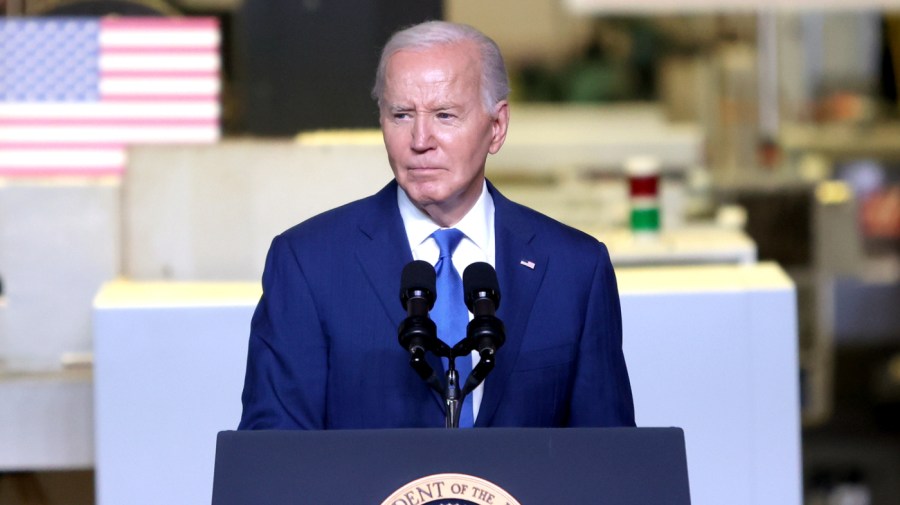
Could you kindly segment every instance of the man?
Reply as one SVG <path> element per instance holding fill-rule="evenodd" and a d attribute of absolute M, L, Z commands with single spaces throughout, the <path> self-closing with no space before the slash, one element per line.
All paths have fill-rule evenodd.
<path fill-rule="evenodd" d="M 376 195 L 321 214 L 274 238 L 263 275 L 263 295 L 252 320 L 241 429 L 305 429 L 439 427 L 444 425 L 444 403 L 410 368 L 408 353 L 397 343 L 397 328 L 407 315 L 398 298 L 401 270 L 415 258 L 438 264 L 437 229 L 456 228 L 462 237 L 451 258 L 459 273 L 472 262 L 485 261 L 496 267 L 503 300 L 496 315 L 506 324 L 506 344 L 497 352 L 495 369 L 471 398 L 475 426 L 634 426 L 631 390 L 621 347 L 621 318 L 615 279 L 606 248 L 591 237 L 506 199 L 484 179 L 486 157 L 502 148 L 509 124 L 508 83 L 502 58 L 495 43 L 470 26 L 430 21 L 396 33 L 384 48 L 373 93 L 378 102 L 385 146 L 395 179 Z"/>

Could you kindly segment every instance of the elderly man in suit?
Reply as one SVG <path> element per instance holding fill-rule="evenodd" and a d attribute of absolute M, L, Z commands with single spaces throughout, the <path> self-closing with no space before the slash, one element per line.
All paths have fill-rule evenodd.
<path fill-rule="evenodd" d="M 427 22 L 396 33 L 383 49 L 373 94 L 378 103 L 383 137 L 394 180 L 375 195 L 315 216 L 274 238 L 263 274 L 263 294 L 252 320 L 240 429 L 327 429 L 437 427 L 445 425 L 444 401 L 409 367 L 409 354 L 397 342 L 397 328 L 407 315 L 398 298 L 401 270 L 414 258 L 436 265 L 449 260 L 458 273 L 475 261 L 495 266 L 503 301 L 496 314 L 506 325 L 506 343 L 496 353 L 496 368 L 463 405 L 475 427 L 634 426 L 633 400 L 622 348 L 621 316 L 615 278 L 606 247 L 590 236 L 504 198 L 485 178 L 486 158 L 502 149 L 509 123 L 508 82 L 502 57 L 494 41 L 469 26 L 443 22 Z M 438 323 L 439 336 L 449 334 Z M 443 365 L 432 358 L 435 369 Z"/>

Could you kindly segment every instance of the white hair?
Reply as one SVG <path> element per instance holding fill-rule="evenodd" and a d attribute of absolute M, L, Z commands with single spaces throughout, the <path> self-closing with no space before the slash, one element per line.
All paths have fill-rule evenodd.
<path fill-rule="evenodd" d="M 428 21 L 396 32 L 388 41 L 382 51 L 376 74 L 375 84 L 371 94 L 381 108 L 383 101 L 387 65 L 391 56 L 400 51 L 407 50 L 423 50 L 442 45 L 448 45 L 467 41 L 475 43 L 480 54 L 481 70 L 481 93 L 485 110 L 493 116 L 495 105 L 509 96 L 510 88 L 504 60 L 496 43 L 478 30 L 468 25 L 439 21 Z"/>

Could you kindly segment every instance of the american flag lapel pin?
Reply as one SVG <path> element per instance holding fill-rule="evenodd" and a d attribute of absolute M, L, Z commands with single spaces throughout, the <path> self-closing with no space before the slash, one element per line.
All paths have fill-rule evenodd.
<path fill-rule="evenodd" d="M 519 265 L 522 265 L 532 270 L 534 270 L 536 265 L 533 261 L 527 260 L 521 260 Z"/>

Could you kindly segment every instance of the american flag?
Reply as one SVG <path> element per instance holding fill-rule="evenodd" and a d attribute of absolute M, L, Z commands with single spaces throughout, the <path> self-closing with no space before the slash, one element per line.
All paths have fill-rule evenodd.
<path fill-rule="evenodd" d="M 95 175 L 119 175 L 125 169 L 127 146 L 131 144 L 166 143 L 210 143 L 219 140 L 220 40 L 217 21 L 211 18 L 0 18 L 0 176 Z"/>

